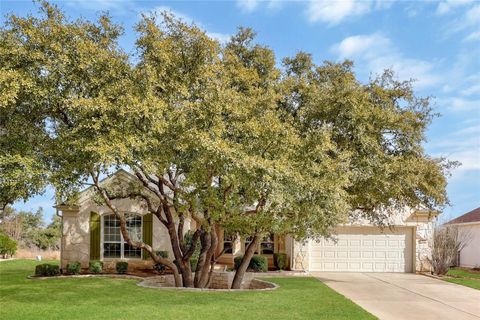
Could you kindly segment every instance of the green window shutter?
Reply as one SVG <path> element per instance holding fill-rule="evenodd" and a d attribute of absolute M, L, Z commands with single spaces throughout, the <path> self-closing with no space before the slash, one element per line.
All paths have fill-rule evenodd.
<path fill-rule="evenodd" d="M 153 216 L 150 212 L 149 214 L 145 214 L 143 217 L 143 242 L 148 245 L 152 246 L 153 234 Z M 143 259 L 149 259 L 150 257 L 149 253 L 145 250 L 143 250 Z"/>
<path fill-rule="evenodd" d="M 91 212 L 90 217 L 90 260 L 100 260 L 100 233 L 101 229 L 100 222 L 100 215 L 94 212 Z"/>

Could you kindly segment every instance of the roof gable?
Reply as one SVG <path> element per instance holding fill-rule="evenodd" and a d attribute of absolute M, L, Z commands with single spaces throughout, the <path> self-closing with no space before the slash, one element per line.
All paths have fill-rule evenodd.
<path fill-rule="evenodd" d="M 465 223 L 480 222 L 480 207 L 477 208 L 469 212 L 446 223 L 447 224 L 458 224 Z"/>

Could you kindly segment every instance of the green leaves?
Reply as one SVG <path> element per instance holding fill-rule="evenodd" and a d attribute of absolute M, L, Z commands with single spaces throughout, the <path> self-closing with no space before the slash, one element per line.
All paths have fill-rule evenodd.
<path fill-rule="evenodd" d="M 56 7 L 43 3 L 41 17 L 10 17 L 2 31 L 0 51 L 1 68 L 2 154 L 0 158 L 19 192 L 12 198 L 25 197 L 41 190 L 46 178 L 55 185 L 60 198 L 65 199 L 79 189 L 92 172 L 109 173 L 113 167 L 128 168 L 149 178 L 149 185 L 134 183 L 128 188 L 116 190 L 115 194 L 149 201 L 158 206 L 162 197 L 179 213 L 207 226 L 220 225 L 231 231 L 245 234 L 264 233 L 289 233 L 301 238 L 328 234 L 338 223 L 347 221 L 350 212 L 358 208 L 369 219 L 379 222 L 384 218 L 378 209 L 393 206 L 416 206 L 439 207 L 446 202 L 444 169 L 447 164 L 427 157 L 422 148 L 424 133 L 432 117 L 428 99 L 416 97 L 409 83 L 396 82 L 390 71 L 364 85 L 356 79 L 351 62 L 314 64 L 310 54 L 304 53 L 283 60 L 283 69 L 277 66 L 274 52 L 267 47 L 255 43 L 253 30 L 241 28 L 226 45 L 221 45 L 196 26 L 187 24 L 166 13 L 160 16 L 144 16 L 137 26 L 137 55 L 129 56 L 119 48 L 118 39 L 123 30 L 104 15 L 95 22 L 82 20 L 68 21 Z M 24 169 L 33 185 L 22 184 L 19 172 Z M 13 169 L 7 162 L 18 163 Z M 36 183 L 35 174 L 41 177 Z"/>

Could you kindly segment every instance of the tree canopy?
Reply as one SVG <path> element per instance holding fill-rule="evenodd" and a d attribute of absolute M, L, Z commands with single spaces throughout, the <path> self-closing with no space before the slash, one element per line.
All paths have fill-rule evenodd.
<path fill-rule="evenodd" d="M 31 156 L 40 169 L 32 168 L 56 187 L 58 199 L 66 202 L 87 181 L 93 182 L 102 201 L 120 218 L 122 233 L 126 241 L 149 252 L 155 261 L 166 264 L 174 270 L 178 286 L 181 278 L 185 286 L 206 287 L 216 257 L 218 227 L 253 238 L 233 284 L 237 287 L 254 251 L 254 244 L 266 233 L 289 234 L 299 239 L 329 235 L 337 224 L 358 215 L 384 225 L 394 209 L 420 206 L 435 210 L 447 203 L 445 173 L 450 163 L 427 156 L 422 146 L 427 127 L 434 115 L 427 99 L 416 96 L 410 82 L 398 82 L 390 70 L 364 84 L 355 77 L 352 62 L 314 64 L 311 55 L 301 52 L 278 63 L 272 49 L 255 42 L 255 33 L 249 28 L 240 28 L 227 44 L 220 44 L 197 26 L 188 24 L 167 13 L 142 16 L 137 26 L 136 54 L 128 56 L 117 43 L 123 29 L 104 14 L 97 21 L 69 20 L 56 7 L 44 2 L 41 6 L 42 17 L 9 17 L 1 30 L 0 57 L 2 74 L 1 143 L 8 146 L 2 154 L 1 165 Z M 116 209 L 114 201 L 119 198 L 138 198 L 168 229 L 176 263 L 156 255 L 149 245 L 129 239 L 123 214 Z M 129 169 L 138 179 L 128 189 L 100 185 L 100 176 L 120 167 Z M 201 245 L 198 267 L 192 280 L 189 261 L 196 247 L 185 243 L 182 235 L 186 218 L 196 222 L 192 243 Z M 12 178 L 20 190 L 37 193 L 43 184 L 23 185 L 24 179 Z M 16 169 L 6 168 L 7 175 L 15 175 Z M 15 197 L 27 197 L 28 193 L 19 192 Z"/>

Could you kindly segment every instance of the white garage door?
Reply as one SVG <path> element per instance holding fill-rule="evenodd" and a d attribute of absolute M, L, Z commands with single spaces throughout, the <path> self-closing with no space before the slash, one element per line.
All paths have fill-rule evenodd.
<path fill-rule="evenodd" d="M 412 228 L 396 228 L 393 232 L 388 229 L 381 230 L 376 227 L 342 227 L 337 230 L 336 241 L 323 239 L 318 242 L 311 241 L 310 246 L 310 271 L 336 271 L 359 272 L 412 272 L 413 241 L 412 236 Z"/>

